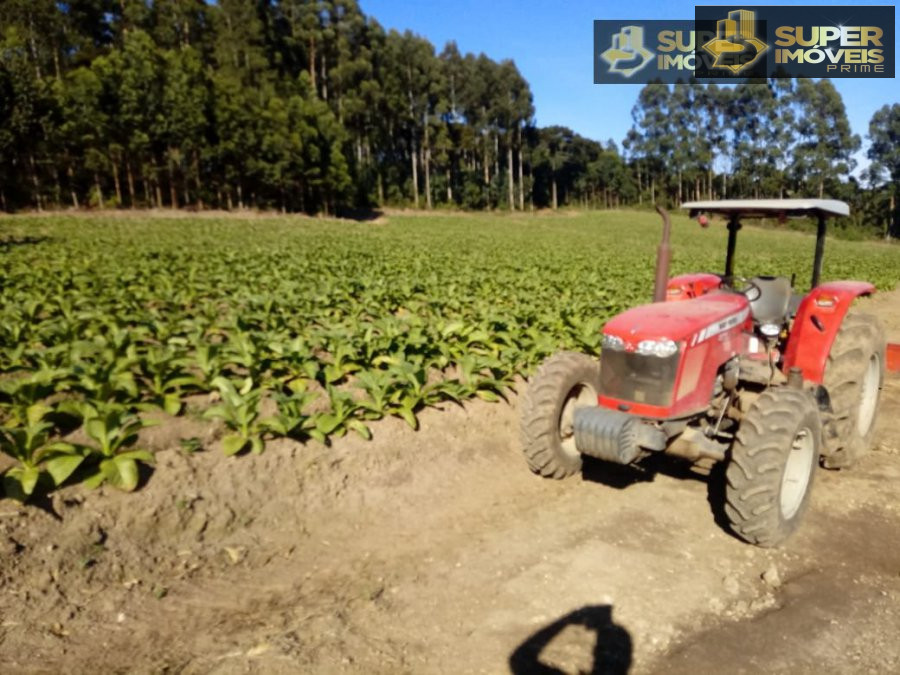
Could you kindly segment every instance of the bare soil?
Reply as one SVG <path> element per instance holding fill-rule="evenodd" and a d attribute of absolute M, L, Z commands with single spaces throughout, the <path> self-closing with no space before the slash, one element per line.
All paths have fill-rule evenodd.
<path fill-rule="evenodd" d="M 588 463 L 582 477 L 555 483 L 530 474 L 518 448 L 518 397 L 497 405 L 480 402 L 424 411 L 417 433 L 395 418 L 376 424 L 374 441 L 345 437 L 331 447 L 272 441 L 263 455 L 224 459 L 216 447 L 216 428 L 186 417 L 155 428 L 145 442 L 157 452 L 157 468 L 136 494 L 68 487 L 36 506 L 0 499 L 0 672 L 336 673 L 667 672 L 900 672 L 900 428 L 900 376 L 885 381 L 875 448 L 853 470 L 817 472 L 811 509 L 799 532 L 785 546 L 771 551 L 745 545 L 726 531 L 719 511 L 722 475 L 672 461 L 656 461 L 641 470 Z M 900 293 L 894 292 L 869 304 L 888 317 L 891 339 L 900 342 Z M 206 450 L 186 455 L 176 439 L 196 435 Z"/>

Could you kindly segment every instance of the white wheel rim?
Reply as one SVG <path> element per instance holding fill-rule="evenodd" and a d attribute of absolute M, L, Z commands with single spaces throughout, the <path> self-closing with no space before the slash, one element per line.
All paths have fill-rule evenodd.
<path fill-rule="evenodd" d="M 591 386 L 584 384 L 578 384 L 570 390 L 562 409 L 559 421 L 559 429 L 560 443 L 564 452 L 570 455 L 575 455 L 579 454 L 575 444 L 574 431 L 574 415 L 576 408 L 588 406 L 597 405 L 597 393 Z"/>
<path fill-rule="evenodd" d="M 807 492 L 815 454 L 815 441 L 813 434 L 809 428 L 805 427 L 798 431 L 794 438 L 782 478 L 780 497 L 780 507 L 783 518 L 787 520 L 793 517 L 799 509 Z"/>
<path fill-rule="evenodd" d="M 873 354 L 869 361 L 863 380 L 861 392 L 861 397 L 857 419 L 857 425 L 860 436 L 866 436 L 873 424 L 878 399 L 880 366 L 878 355 Z"/>

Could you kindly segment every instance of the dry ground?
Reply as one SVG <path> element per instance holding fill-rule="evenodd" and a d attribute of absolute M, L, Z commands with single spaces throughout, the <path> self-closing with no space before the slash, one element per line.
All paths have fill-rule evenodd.
<path fill-rule="evenodd" d="M 779 550 L 763 550 L 741 543 L 723 528 L 718 512 L 720 476 L 704 476 L 677 462 L 661 462 L 641 472 L 589 463 L 582 477 L 556 483 L 530 475 L 519 453 L 516 395 L 506 404 L 475 403 L 424 412 L 418 433 L 396 419 L 378 423 L 372 442 L 348 437 L 329 447 L 273 441 L 264 455 L 226 460 L 214 448 L 215 427 L 181 419 L 146 440 L 158 453 L 157 469 L 136 495 L 68 488 L 36 507 L 0 499 L 0 669 L 4 672 L 357 673 L 650 672 L 900 672 L 900 512 L 897 495 L 900 482 L 900 376 L 886 382 L 875 449 L 853 470 L 817 473 L 812 506 L 798 534 Z M 871 303 L 885 314 L 894 341 L 900 341 L 900 292 Z M 187 456 L 174 440 L 180 435 L 198 435 L 210 449 Z"/>

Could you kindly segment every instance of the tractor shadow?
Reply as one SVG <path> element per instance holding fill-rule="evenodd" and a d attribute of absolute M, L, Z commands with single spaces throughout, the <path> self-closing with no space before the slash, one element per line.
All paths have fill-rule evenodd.
<path fill-rule="evenodd" d="M 628 631 L 614 622 L 611 605 L 589 605 L 574 611 L 538 630 L 513 651 L 508 660 L 510 670 L 513 675 L 560 675 L 573 670 L 560 668 L 542 661 L 542 655 L 552 659 L 552 654 L 544 652 L 553 652 L 557 646 L 570 654 L 589 652 L 593 662 L 589 670 L 578 668 L 577 672 L 610 675 L 625 675 L 630 670 L 633 649 L 631 636 Z M 589 635 L 578 640 L 573 644 L 571 638 L 567 640 L 563 633 L 571 626 L 582 629 Z"/>
<path fill-rule="evenodd" d="M 707 499 L 716 524 L 731 537 L 739 539 L 731 530 L 725 510 L 725 462 L 717 462 L 708 467 L 693 464 L 688 461 L 662 453 L 654 453 L 632 465 L 619 465 L 587 456 L 583 457 L 582 476 L 583 480 L 622 490 L 639 483 L 653 482 L 658 474 L 681 480 L 691 480 L 706 484 L 707 489 Z"/>

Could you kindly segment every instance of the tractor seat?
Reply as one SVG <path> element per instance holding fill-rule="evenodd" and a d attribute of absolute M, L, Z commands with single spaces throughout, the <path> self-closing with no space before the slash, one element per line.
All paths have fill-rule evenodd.
<path fill-rule="evenodd" d="M 752 284 L 747 291 L 748 298 L 753 319 L 759 324 L 776 324 L 780 326 L 787 317 L 792 295 L 791 281 L 786 277 L 758 276 L 750 279 Z"/>

